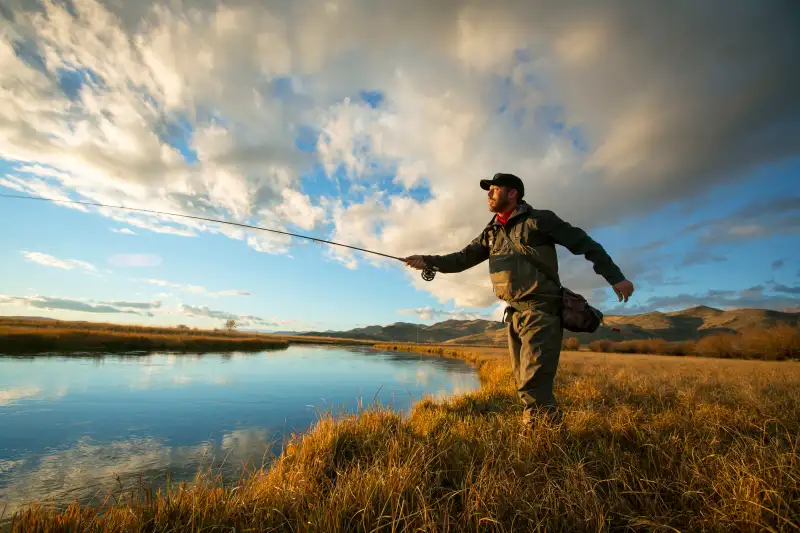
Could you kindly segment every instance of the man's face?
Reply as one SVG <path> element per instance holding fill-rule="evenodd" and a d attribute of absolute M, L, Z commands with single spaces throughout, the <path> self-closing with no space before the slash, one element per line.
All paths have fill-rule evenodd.
<path fill-rule="evenodd" d="M 490 211 L 496 213 L 501 213 L 506 211 L 511 207 L 516 195 L 516 190 L 492 185 L 488 191 L 488 202 Z"/>

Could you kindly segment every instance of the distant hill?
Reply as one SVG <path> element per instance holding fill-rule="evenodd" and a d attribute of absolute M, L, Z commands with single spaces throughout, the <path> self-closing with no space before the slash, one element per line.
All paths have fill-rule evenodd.
<path fill-rule="evenodd" d="M 565 337 L 576 337 L 584 343 L 599 339 L 624 340 L 660 338 L 670 341 L 695 340 L 705 335 L 728 332 L 738 332 L 750 328 L 785 323 L 800 325 L 800 315 L 796 312 L 783 312 L 761 309 L 738 309 L 725 311 L 705 306 L 698 306 L 680 311 L 666 313 L 654 312 L 635 315 L 611 315 L 605 317 L 605 324 L 596 332 L 592 334 L 565 332 Z M 429 326 L 400 322 L 386 326 L 371 326 L 338 332 L 309 332 L 304 335 L 323 335 L 336 338 L 366 339 L 379 341 L 487 345 L 506 346 L 507 336 L 505 324 L 501 322 L 482 320 L 446 320 Z"/>
<path fill-rule="evenodd" d="M 492 331 L 504 329 L 504 324 L 499 322 L 480 320 L 463 321 L 459 320 L 449 320 L 431 325 L 426 325 L 400 322 L 386 326 L 369 326 L 345 331 L 324 333 L 325 336 L 340 338 L 367 339 L 381 341 L 404 342 L 444 343 L 452 339 L 491 333 Z M 322 335 L 322 332 L 308 332 L 303 335 L 315 336 Z"/>
<path fill-rule="evenodd" d="M 29 316 L 3 316 L 2 318 L 6 319 L 10 319 L 24 321 L 24 320 L 35 321 L 57 321 L 57 319 L 47 317 Z"/>

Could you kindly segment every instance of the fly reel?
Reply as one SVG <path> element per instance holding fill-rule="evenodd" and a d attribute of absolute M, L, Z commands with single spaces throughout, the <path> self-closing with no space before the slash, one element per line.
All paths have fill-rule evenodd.
<path fill-rule="evenodd" d="M 436 269 L 433 267 L 426 265 L 423 269 L 421 275 L 422 278 L 426 281 L 432 281 L 434 278 L 436 274 Z"/>

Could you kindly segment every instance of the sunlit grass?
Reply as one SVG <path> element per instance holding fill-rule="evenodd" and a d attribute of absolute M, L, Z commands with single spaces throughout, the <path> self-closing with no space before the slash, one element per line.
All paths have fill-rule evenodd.
<path fill-rule="evenodd" d="M 756 359 L 776 361 L 800 358 L 800 326 L 785 323 L 747 329 L 737 333 L 718 333 L 703 336 L 695 341 L 677 341 L 669 342 L 659 338 L 620 341 L 596 340 L 588 343 L 589 351 L 601 352 L 677 355 L 697 355 L 706 357 Z M 564 346 L 574 350 L 581 346 L 577 338 L 569 338 L 564 340 Z"/>
<path fill-rule="evenodd" d="M 141 350 L 209 351 L 218 350 L 259 350 L 288 348 L 288 341 L 264 337 L 199 335 L 185 335 L 178 332 L 167 334 L 104 331 L 73 328 L 50 328 L 45 330 L 15 326 L 10 327 L 0 326 L 0 353 L 12 354 L 27 353 L 39 353 L 57 351 L 92 351 L 115 352 Z"/>
<path fill-rule="evenodd" d="M 624 531 L 797 531 L 800 512 L 800 363 L 772 362 L 568 352 L 563 355 L 556 392 L 566 413 L 566 433 L 541 423 L 525 434 L 520 422 L 521 412 L 503 351 L 395 345 L 381 348 L 419 351 L 466 359 L 479 367 L 482 389 L 441 401 L 423 398 L 407 417 L 377 405 L 345 417 L 324 416 L 306 433 L 294 436 L 281 456 L 264 468 L 224 487 L 217 478 L 201 476 L 193 483 L 180 485 L 154 497 L 141 493 L 102 511 L 74 506 L 60 512 L 34 507 L 14 517 L 15 531 Z"/>
<path fill-rule="evenodd" d="M 319 344 L 368 344 L 364 341 L 306 336 L 277 335 L 219 330 L 206 330 L 183 327 L 168 328 L 100 323 L 0 318 L 0 354 L 23 354 L 45 353 L 57 351 L 67 355 L 71 352 L 110 352 L 163 350 L 200 352 L 219 351 L 255 351 L 286 348 L 290 344 L 310 343 Z"/>

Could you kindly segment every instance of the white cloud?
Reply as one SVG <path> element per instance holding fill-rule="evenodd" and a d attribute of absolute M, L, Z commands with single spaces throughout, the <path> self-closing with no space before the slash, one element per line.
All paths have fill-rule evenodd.
<path fill-rule="evenodd" d="M 213 293 L 220 296 L 250 296 L 251 294 L 250 292 L 242 290 L 226 290 L 220 291 Z"/>
<path fill-rule="evenodd" d="M 196 294 L 200 294 L 213 297 L 220 296 L 248 296 L 252 294 L 247 291 L 241 290 L 226 290 L 214 292 L 208 290 L 202 286 L 185 284 L 181 284 L 159 279 L 153 279 L 151 278 L 142 280 L 146 283 L 157 286 L 174 288 L 186 292 Z"/>
<path fill-rule="evenodd" d="M 109 257 L 108 260 L 109 264 L 119 267 L 152 267 L 160 265 L 163 262 L 161 256 L 156 254 L 116 254 Z"/>
<path fill-rule="evenodd" d="M 188 229 L 180 228 L 163 224 L 154 223 L 139 216 L 131 215 L 110 214 L 109 216 L 115 220 L 125 223 L 140 229 L 150 230 L 157 233 L 174 235 L 188 237 L 193 237 L 197 235 L 195 231 Z M 101 207 L 98 211 L 109 211 Z M 154 220 L 157 217 L 149 217 Z M 174 220 L 177 217 L 170 217 Z"/>
<path fill-rule="evenodd" d="M 20 192 L 26 192 L 26 188 L 21 184 L 17 182 L 14 178 L 9 177 L 5 178 L 0 178 L 0 186 L 2 186 Z"/>
<path fill-rule="evenodd" d="M 179 312 L 187 316 L 199 317 L 222 321 L 231 320 L 235 320 L 238 324 L 240 328 L 250 328 L 254 327 L 266 329 L 276 329 L 297 324 L 295 320 L 275 319 L 265 319 L 257 316 L 249 315 L 243 315 L 225 311 L 212 309 L 207 306 L 194 306 L 183 304 L 179 304 Z"/>
<path fill-rule="evenodd" d="M 0 406 L 7 406 L 12 405 L 20 400 L 38 396 L 41 392 L 41 388 L 37 387 L 14 387 L 7 389 L 0 389 Z"/>
<path fill-rule="evenodd" d="M 73 178 L 67 174 L 52 168 L 45 167 L 38 164 L 34 164 L 30 165 L 22 165 L 17 168 L 17 172 L 31 174 L 46 178 L 55 178 L 63 182 L 67 182 Z"/>
<path fill-rule="evenodd" d="M 792 75 L 799 39 L 794 18 L 779 5 L 730 7 L 726 1 L 630 7 L 500 2 L 480 6 L 467 1 L 382 3 L 354 0 L 319 9 L 316 4 L 249 0 L 196 3 L 75 1 L 76 18 L 58 1 L 43 2 L 39 11 L 26 11 L 21 0 L 7 1 L 11 16 L 0 34 L 0 152 L 15 165 L 0 185 L 22 192 L 253 223 L 284 231 L 289 224 L 352 244 L 396 255 L 457 251 L 479 232 L 489 217 L 477 180 L 501 170 L 521 174 L 535 203 L 588 230 L 627 219 L 732 180 L 749 168 L 799 153 L 797 121 L 784 120 L 800 110 Z M 198 220 L 90 209 L 139 230 L 186 236 L 218 232 L 265 253 L 288 254 L 293 240 L 281 235 L 248 232 Z M 464 283 L 415 283 L 439 298 L 463 307 L 494 304 L 484 266 L 446 279 Z M 317 163 L 338 192 L 328 204 L 300 178 Z M 327 253 L 354 269 L 363 260 L 385 265 L 383 260 L 331 247 Z M 319 134 L 313 155 L 294 145 L 304 128 Z M 386 97 L 375 110 L 357 99 L 361 90 L 379 91 Z M 761 229 L 741 226 L 730 237 L 757 236 Z M 374 192 L 387 176 L 399 190 Z M 426 185 L 426 200 L 410 195 L 408 188 Z M 705 16 L 722 9 L 726 17 Z"/>
<path fill-rule="evenodd" d="M 128 228 L 111 228 L 111 231 L 116 233 L 128 235 L 136 235 L 136 232 L 133 231 Z"/>
<path fill-rule="evenodd" d="M 164 280 L 156 279 L 145 279 L 144 281 L 150 284 L 165 287 L 177 288 L 186 292 L 198 294 L 202 294 L 208 291 L 202 286 L 184 284 L 180 284 L 169 282 Z"/>
<path fill-rule="evenodd" d="M 91 264 L 83 261 L 71 259 L 69 260 L 63 260 L 47 254 L 37 252 L 21 251 L 26 260 L 47 266 L 69 270 L 77 269 L 93 273 L 97 273 L 97 269 Z"/>
<path fill-rule="evenodd" d="M 309 196 L 303 194 L 297 191 L 289 189 L 285 189 L 282 193 L 282 198 L 283 202 L 276 207 L 276 213 L 282 218 L 292 223 L 305 230 L 312 230 L 318 223 L 322 221 L 325 215 L 325 211 L 322 207 L 312 205 Z"/>
<path fill-rule="evenodd" d="M 161 301 L 142 302 L 124 301 L 104 301 L 82 300 L 67 298 L 42 296 L 38 295 L 32 296 L 16 296 L 0 295 L 0 305 L 23 305 L 39 309 L 54 310 L 62 310 L 98 314 L 112 314 L 116 313 L 151 316 L 152 312 L 161 308 Z"/>
<path fill-rule="evenodd" d="M 223 433 L 219 447 L 208 441 L 182 446 L 149 437 L 132 437 L 128 439 L 103 442 L 84 436 L 62 448 L 47 451 L 30 467 L 26 467 L 26 461 L 0 461 L 0 469 L 6 481 L 0 488 L 0 499 L 8 516 L 26 507 L 33 501 L 63 503 L 79 501 L 83 505 L 97 505 L 99 496 L 127 493 L 141 481 L 163 489 L 166 482 L 162 472 L 182 472 L 204 470 L 210 467 L 215 471 L 225 468 L 225 475 L 236 475 L 243 465 L 260 465 L 274 435 L 264 428 L 251 427 Z M 178 376 L 175 385 L 186 382 L 183 376 Z"/>
<path fill-rule="evenodd" d="M 438 321 L 447 320 L 492 320 L 492 314 L 479 313 L 454 310 L 455 311 L 449 311 L 433 308 L 431 305 L 414 309 L 404 309 L 397 311 L 402 314 L 414 315 L 423 320 L 434 320 Z"/>

